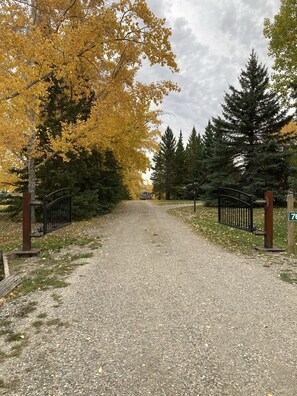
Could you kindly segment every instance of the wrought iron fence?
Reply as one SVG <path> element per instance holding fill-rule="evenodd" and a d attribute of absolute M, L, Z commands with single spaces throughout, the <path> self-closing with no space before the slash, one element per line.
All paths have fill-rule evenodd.
<path fill-rule="evenodd" d="M 253 210 L 254 200 L 253 196 L 234 189 L 228 188 L 220 188 L 218 192 L 218 219 L 219 223 L 220 223 L 251 232 L 255 232 L 255 228 L 253 224 Z"/>
<path fill-rule="evenodd" d="M 71 211 L 71 193 L 70 189 L 60 189 L 44 197 L 43 202 L 43 208 L 44 212 L 43 221 L 43 235 L 48 233 L 54 231 L 71 223 L 72 214 Z"/>

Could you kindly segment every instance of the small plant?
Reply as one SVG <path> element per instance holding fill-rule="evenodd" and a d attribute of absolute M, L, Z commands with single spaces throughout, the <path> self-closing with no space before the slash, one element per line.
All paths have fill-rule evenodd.
<path fill-rule="evenodd" d="M 12 333 L 9 333 L 6 339 L 7 342 L 13 342 L 22 341 L 25 337 L 26 336 L 22 333 L 16 333 L 10 332 Z"/>
<path fill-rule="evenodd" d="M 38 320 L 39 319 L 43 319 L 47 317 L 47 313 L 44 312 L 37 315 Z"/>
<path fill-rule="evenodd" d="M 18 289 L 18 295 L 25 295 L 33 292 L 39 289 L 47 289 L 51 287 L 54 288 L 61 288 L 65 287 L 70 284 L 62 280 L 61 280 L 54 276 L 52 277 L 53 269 L 41 269 L 34 274 L 30 277 L 24 279 L 21 285 Z"/>
<path fill-rule="evenodd" d="M 62 326 L 69 327 L 69 323 L 68 322 L 64 322 L 60 320 L 62 319 L 56 318 L 54 319 L 48 320 L 46 323 L 46 325 L 51 326 L 64 327 Z"/>
<path fill-rule="evenodd" d="M 89 253 L 83 253 L 79 254 L 71 255 L 71 260 L 73 261 L 82 259 L 94 257 L 92 256 L 95 255 L 91 252 L 87 252 Z"/>
<path fill-rule="evenodd" d="M 32 327 L 37 328 L 35 329 L 39 329 L 44 325 L 44 321 L 40 320 L 37 320 L 32 323 Z"/>
<path fill-rule="evenodd" d="M 27 303 L 25 306 L 21 307 L 19 311 L 17 312 L 16 316 L 21 317 L 27 317 L 30 313 L 34 312 L 37 308 L 38 302 L 34 301 Z"/>
<path fill-rule="evenodd" d="M 0 319 L 0 327 L 7 327 L 11 325 L 11 320 L 7 319 Z"/>
<path fill-rule="evenodd" d="M 291 284 L 295 284 L 297 283 L 297 279 L 295 279 L 293 274 L 289 272 L 281 272 L 280 275 L 281 280 L 285 281 L 286 282 Z"/>

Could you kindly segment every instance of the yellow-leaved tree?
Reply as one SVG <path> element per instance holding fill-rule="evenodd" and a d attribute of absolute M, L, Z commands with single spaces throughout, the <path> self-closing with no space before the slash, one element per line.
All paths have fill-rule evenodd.
<path fill-rule="evenodd" d="M 79 154 L 81 149 L 88 150 L 96 149 L 102 152 L 111 150 L 124 171 L 124 177 L 127 184 L 132 183 L 132 176 L 139 171 L 144 171 L 148 165 L 146 151 L 154 148 L 158 131 L 160 111 L 151 109 L 152 102 L 158 106 L 170 91 L 179 89 L 171 81 L 163 81 L 147 84 L 137 82 L 137 73 L 144 60 L 152 66 L 157 64 L 168 67 L 173 73 L 178 71 L 169 40 L 172 31 L 165 26 L 165 20 L 156 17 L 149 8 L 145 0 L 121 0 L 117 1 L 99 0 L 3 0 L 0 9 L 0 120 L 1 172 L 6 174 L 10 166 L 20 166 L 28 170 L 28 189 L 35 199 L 36 175 L 36 168 L 54 156 L 59 155 L 67 159 L 66 153 L 70 151 Z M 94 98 L 88 119 L 79 119 L 74 123 L 64 124 L 60 134 L 54 135 L 48 131 L 48 144 L 42 146 L 38 132 L 38 127 L 42 122 L 42 104 L 46 99 L 53 78 L 62 81 L 69 91 L 69 96 L 75 100 L 93 94 Z"/>

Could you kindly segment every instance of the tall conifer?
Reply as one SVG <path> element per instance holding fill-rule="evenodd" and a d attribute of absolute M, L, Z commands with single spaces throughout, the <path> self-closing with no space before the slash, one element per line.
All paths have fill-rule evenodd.
<path fill-rule="evenodd" d="M 175 190 L 175 160 L 176 140 L 170 127 L 168 126 L 164 134 L 161 139 L 160 148 L 159 152 L 155 156 L 153 160 L 155 164 L 153 168 L 153 173 L 152 177 L 153 183 L 153 191 L 156 193 L 165 193 L 166 200 L 170 200 L 171 197 Z"/>
<path fill-rule="evenodd" d="M 285 150 L 279 133 L 282 127 L 290 120 L 285 109 L 281 107 L 279 97 L 269 89 L 269 79 L 267 68 L 260 63 L 253 49 L 245 69 L 241 73 L 239 79 L 240 89 L 229 85 L 230 93 L 226 93 L 223 108 L 222 117 L 213 118 L 214 130 L 220 133 L 228 143 L 231 150 L 234 163 L 241 173 L 241 185 L 244 190 L 258 196 L 262 196 L 265 190 L 272 190 L 279 198 L 287 187 L 287 179 L 288 169 Z"/>
<path fill-rule="evenodd" d="M 176 168 L 175 175 L 175 180 L 176 188 L 179 189 L 184 185 L 186 178 L 186 155 L 184 146 L 183 142 L 183 138 L 182 131 L 180 131 L 180 135 L 177 143 L 175 155 L 175 170 Z"/>

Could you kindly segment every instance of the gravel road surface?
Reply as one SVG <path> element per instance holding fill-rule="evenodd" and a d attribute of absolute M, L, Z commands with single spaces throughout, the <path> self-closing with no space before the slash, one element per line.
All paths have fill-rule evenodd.
<path fill-rule="evenodd" d="M 70 277 L 71 285 L 58 291 L 53 297 L 53 291 L 39 292 L 33 297 L 38 301 L 37 312 L 23 320 L 23 329 L 29 334 L 28 343 L 19 358 L 6 358 L 0 370 L 0 378 L 12 384 L 10 389 L 1 388 L 0 393 L 16 396 L 51 396 L 69 395 L 136 396 L 140 395 L 171 396 L 253 396 L 297 396 L 297 287 L 281 281 L 257 259 L 227 252 L 198 236 L 176 218 L 167 213 L 166 207 L 158 206 L 148 201 L 126 202 L 115 214 L 109 215 L 96 232 L 103 236 L 103 245 L 85 267 L 79 267 Z M 49 318 L 58 318 L 60 325 L 43 327 L 39 333 L 31 327 L 38 313 L 46 312 Z M 2 309 L 9 310 L 13 306 L 8 304 Z"/>

